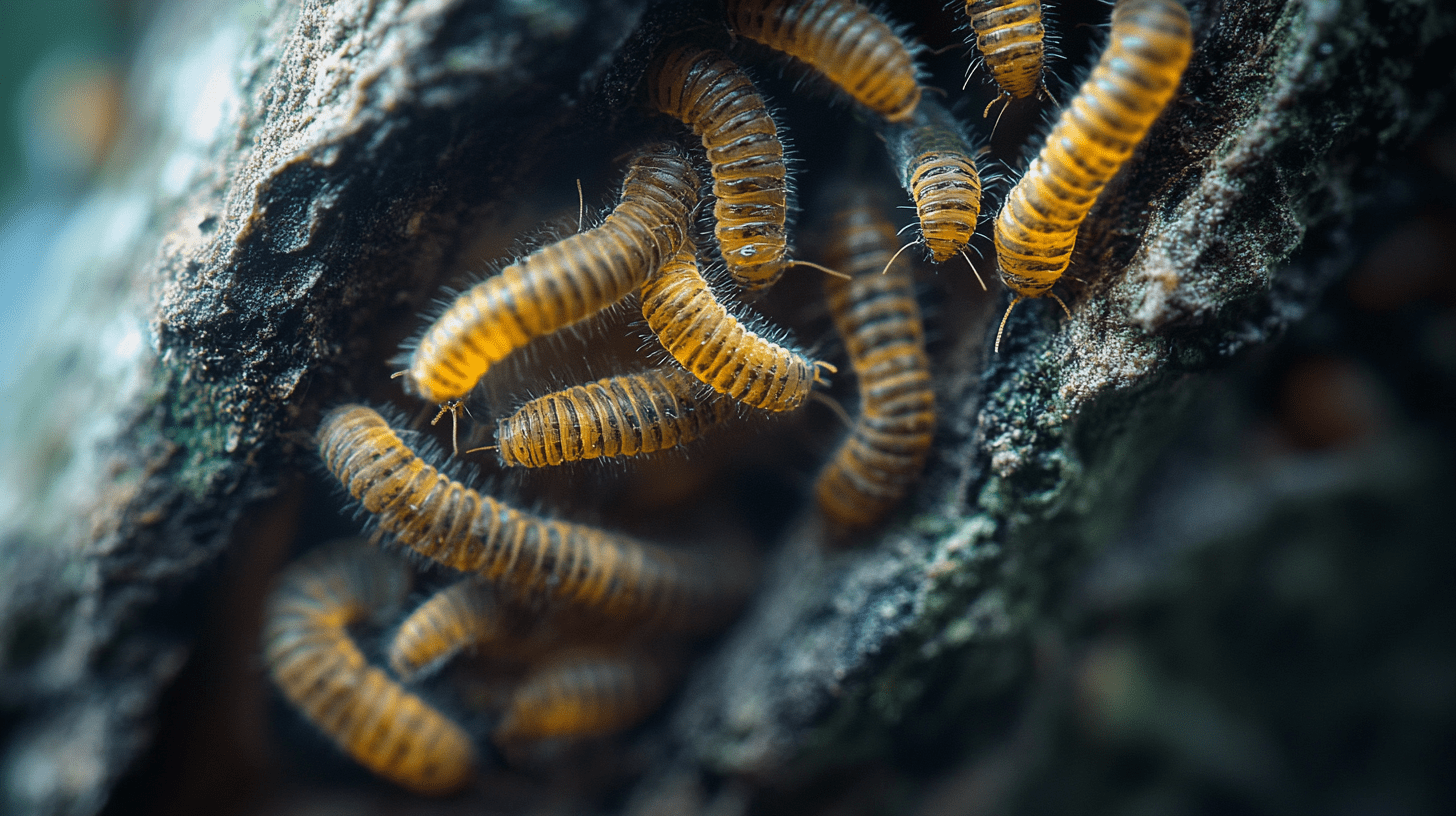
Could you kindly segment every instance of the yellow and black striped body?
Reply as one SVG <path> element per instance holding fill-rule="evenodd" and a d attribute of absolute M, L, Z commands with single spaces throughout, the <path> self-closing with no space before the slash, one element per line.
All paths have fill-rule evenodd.
<path fill-rule="evenodd" d="M 510 705 L 492 737 L 500 745 L 549 738 L 578 738 L 610 734 L 632 727 L 653 712 L 667 695 L 676 672 L 676 660 L 634 652 L 606 653 L 594 651 L 567 651 L 554 656 L 532 671 L 514 691 Z"/>
<path fill-rule="evenodd" d="M 1176 91 L 1193 46 L 1188 12 L 1176 0 L 1119 0 L 1112 13 L 1111 41 L 1092 73 L 1054 127 L 1042 150 L 1010 193 L 998 217 L 994 233 L 1002 282 L 1022 297 L 1038 297 L 1046 294 L 1069 266 L 1079 228 L 1101 191 L 1133 152 Z"/>
<path fill-rule="evenodd" d="M 499 608 L 490 589 L 476 581 L 467 579 L 440 590 L 411 612 L 396 631 L 389 648 L 389 664 L 395 674 L 406 681 L 412 679 L 424 668 L 442 662 L 463 649 L 500 639 L 505 631 Z"/>
<path fill-rule="evenodd" d="M 611 377 L 549 394 L 531 401 L 497 422 L 496 441 L 501 462 L 507 466 L 542 467 L 602 457 L 636 456 L 675 447 L 698 439 L 707 429 L 725 421 L 733 412 L 733 405 L 705 388 L 698 380 L 675 366 L 655 369 L 638 374 Z"/>
<path fill-rule="evenodd" d="M 982 185 L 973 158 L 975 151 L 950 113 L 932 100 L 924 100 L 908 123 L 883 130 L 893 160 L 901 175 L 901 183 L 915 202 L 923 239 L 935 263 L 943 263 L 962 251 L 973 236 L 979 219 Z"/>
<path fill-rule="evenodd" d="M 378 668 L 369 665 L 346 627 L 373 616 L 378 608 L 396 606 L 408 591 L 408 574 L 403 564 L 358 541 L 345 546 L 325 547 L 287 568 L 267 601 L 264 638 L 265 656 L 274 682 L 301 712 L 350 756 L 376 774 L 423 795 L 442 795 L 461 789 L 473 776 L 474 750 L 465 732 L 447 717 L 401 687 Z"/>
<path fill-rule="evenodd" d="M 777 126 L 751 81 L 733 61 L 719 51 L 686 45 L 671 49 L 655 62 L 648 76 L 650 103 L 658 110 L 683 122 L 697 134 L 706 150 L 713 178 L 715 232 L 723 258 L 733 279 L 748 291 L 761 291 L 776 282 L 786 267 L 787 172 Z"/>
<path fill-rule="evenodd" d="M 1045 33 L 1040 0 L 966 0 L 966 12 L 976 35 L 978 49 L 997 84 L 1005 95 L 1015 98 L 1030 97 L 1041 84 L 1045 58 Z"/>
<path fill-rule="evenodd" d="M 726 4 L 729 27 L 737 34 L 793 56 L 824 74 L 856 101 L 890 121 L 902 121 L 912 114 L 921 98 L 914 60 L 904 41 L 884 21 L 855 0 L 731 0 Z"/>
<path fill-rule="evenodd" d="M 437 404 L 464 397 L 492 365 L 535 338 L 547 335 L 601 311 L 627 296 L 684 243 L 698 195 L 699 180 L 687 157 L 678 148 L 661 143 L 644 150 L 631 162 L 619 204 L 601 225 L 542 248 L 461 294 L 427 329 L 412 352 L 406 376 L 406 390 Z"/>
<path fill-rule="evenodd" d="M 827 279 L 823 285 L 836 328 L 844 341 L 858 381 L 861 400 L 860 411 L 850 435 L 818 477 L 814 490 L 818 505 L 827 517 L 842 527 L 863 527 L 879 521 L 905 494 L 922 471 L 932 440 L 936 419 L 929 366 L 919 308 L 914 299 L 913 278 L 907 271 L 881 271 L 896 250 L 896 233 L 874 197 L 861 194 L 849 198 L 849 204 L 836 215 L 826 259 L 853 277 L 850 281 Z"/>
<path fill-rule="evenodd" d="M 717 299 L 698 270 L 690 249 L 684 248 L 642 287 L 642 305 L 645 321 L 671 356 L 697 379 L 738 402 L 767 411 L 791 411 L 801 406 L 813 386 L 815 366 L 801 355 L 750 330 Z"/>
<path fill-rule="evenodd" d="M 448 567 L 492 581 L 512 598 L 543 599 L 587 613 L 667 630 L 708 630 L 722 621 L 747 594 L 752 572 L 741 562 L 659 547 L 587 526 L 541 518 L 515 509 L 444 475 L 410 449 L 379 414 L 366 406 L 348 405 L 327 414 L 318 433 L 320 454 L 327 468 L 376 520 L 381 530 L 422 555 Z"/>

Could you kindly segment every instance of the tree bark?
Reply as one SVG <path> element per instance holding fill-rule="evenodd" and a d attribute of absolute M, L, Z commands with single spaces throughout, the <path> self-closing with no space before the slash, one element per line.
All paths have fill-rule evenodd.
<path fill-rule="evenodd" d="M 713 18 L 712 4 L 391 2 L 175 4 L 158 13 L 136 69 L 132 126 L 115 169 L 78 212 L 64 239 L 73 244 L 53 282 L 66 293 L 52 341 L 17 397 L 28 427 L 5 459 L 0 551 L 8 578 L 0 606 L 6 734 L 0 780 L 13 813 L 96 813 L 149 745 L 159 700 L 203 635 L 187 614 L 221 585 L 223 553 L 251 578 L 252 608 L 316 497 L 301 485 L 320 411 L 341 399 L 391 393 L 385 364 L 453 263 L 474 252 L 469 226 L 529 215 L 540 177 L 611 179 L 612 158 L 628 147 L 636 83 L 657 40 Z M 699 666 L 655 738 L 659 753 L 632 805 L 648 811 L 684 779 L 706 772 L 781 787 L 831 765 L 883 754 L 890 735 L 1026 680 L 1030 641 L 1079 563 L 1113 537 L 1167 440 L 1182 427 L 1208 373 L 1283 334 L 1351 263 L 1348 225 L 1387 153 L 1400 148 L 1436 114 L 1451 83 L 1456 11 L 1419 1 L 1301 0 L 1228 3 L 1190 2 L 1197 46 L 1180 95 L 1082 228 L 1070 320 L 1036 302 L 1017 307 L 1000 355 L 988 353 L 1000 302 L 966 318 L 940 373 L 938 453 L 907 514 L 856 552 L 826 551 L 816 522 L 805 514 L 771 557 L 761 594 L 723 642 Z"/>

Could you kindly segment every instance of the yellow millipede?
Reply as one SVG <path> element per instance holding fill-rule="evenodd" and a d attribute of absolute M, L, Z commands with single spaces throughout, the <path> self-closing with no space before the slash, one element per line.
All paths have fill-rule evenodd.
<path fill-rule="evenodd" d="M 895 227 L 885 218 L 883 205 L 874 195 L 852 190 L 834 219 L 825 258 L 853 276 L 849 282 L 826 278 L 824 288 L 835 327 L 843 339 L 858 380 L 861 405 L 850 435 L 817 477 L 814 489 L 815 500 L 826 517 L 840 526 L 851 528 L 875 524 L 902 498 L 921 473 L 932 442 L 936 418 L 930 371 L 919 308 L 914 297 L 914 279 L 907 271 L 886 268 L 897 244 Z"/>
<path fill-rule="evenodd" d="M 735 33 L 792 56 L 824 74 L 851 97 L 890 122 L 908 119 L 922 99 L 914 59 L 902 38 L 891 27 L 864 6 L 852 0 L 730 0 L 726 5 L 728 24 Z"/>
<path fill-rule="evenodd" d="M 1124 164 L 1176 92 L 1192 50 L 1191 25 L 1185 8 L 1174 0 L 1119 0 L 1112 13 L 1111 40 L 1093 71 L 1055 125 L 1041 151 L 1008 196 L 995 224 L 995 243 L 1002 282 L 1016 293 L 1003 318 L 996 337 L 997 350 L 1010 312 L 1022 299 L 1049 295 L 1066 307 L 1050 290 L 1069 266 L 1079 227 L 1109 180 Z"/>
<path fill-rule="evenodd" d="M 318 432 L 319 453 L 326 467 L 377 522 L 380 531 L 422 555 L 452 569 L 489 580 L 512 597 L 529 601 L 536 599 L 635 625 L 667 631 L 707 631 L 730 615 L 751 589 L 752 567 L 739 558 L 668 549 L 595 528 L 526 514 L 443 474 L 407 446 L 379 413 L 363 405 L 346 405 L 327 413 Z"/>
<path fill-rule="evenodd" d="M 408 591 L 408 574 L 404 564 L 359 541 L 324 547 L 286 568 L 267 601 L 263 639 L 267 666 L 276 685 L 299 710 L 345 752 L 374 773 L 422 795 L 444 795 L 460 789 L 471 781 L 475 762 L 473 744 L 458 725 L 368 663 L 347 630 L 349 626 L 373 617 L 380 609 L 396 606 Z"/>
<path fill-rule="evenodd" d="M 436 404 L 464 398 L 491 366 L 531 340 L 571 325 L 622 300 L 677 251 L 689 234 L 691 214 L 698 199 L 699 180 L 686 155 L 673 145 L 657 144 L 642 150 L 630 164 L 619 203 L 600 226 L 543 247 L 458 296 L 425 331 L 410 355 L 408 369 L 402 373 L 406 390 Z"/>
<path fill-rule="evenodd" d="M 550 738 L 580 738 L 610 734 L 631 727 L 647 717 L 665 698 L 678 671 L 676 655 L 635 651 L 565 650 L 544 661 L 527 675 L 513 693 L 508 707 L 492 738 L 502 746 Z"/>
<path fill-rule="evenodd" d="M 435 593 L 406 617 L 391 639 L 388 654 L 390 667 L 399 678 L 406 680 L 413 679 L 428 667 L 443 662 L 461 650 L 478 644 L 495 642 L 507 637 L 507 627 L 493 593 L 487 587 L 472 579 L 466 579 L 455 583 Z"/>
<path fill-rule="evenodd" d="M 943 263 L 963 251 L 975 232 L 980 212 L 982 185 L 974 160 L 975 150 L 954 118 L 944 107 L 931 100 L 924 100 L 910 120 L 902 125 L 882 129 L 892 160 L 900 172 L 902 185 L 914 200 L 921 229 L 921 238 L 935 263 Z"/>
<path fill-rule="evenodd" d="M 997 100 L 1029 97 L 1040 88 L 1045 93 L 1042 78 L 1045 60 L 1045 31 L 1040 0 L 967 0 L 965 10 L 977 39 L 977 46 L 1001 93 L 987 105 L 986 114 Z"/>
<path fill-rule="evenodd" d="M 750 292 L 762 291 L 777 281 L 786 267 L 787 172 L 777 126 L 762 99 L 745 73 L 722 52 L 693 45 L 682 45 L 665 51 L 651 66 L 647 80 L 649 101 L 657 110 L 684 123 L 699 136 L 706 151 L 713 178 L 715 232 L 724 261 L 735 281 Z"/>
<path fill-rule="evenodd" d="M 642 311 L 647 324 L 670 355 L 697 379 L 734 400 L 759 409 L 775 412 L 792 411 L 802 405 L 817 378 L 819 368 L 834 369 L 826 363 L 811 361 L 796 352 L 749 329 L 716 298 L 698 269 L 690 247 L 686 246 L 642 287 Z"/>
<path fill-rule="evenodd" d="M 733 406 L 677 366 L 666 366 L 635 374 L 610 377 L 535 398 L 497 422 L 496 447 L 502 465 L 537 468 L 603 457 L 625 457 L 652 453 L 689 443 L 701 437 L 708 428 L 724 423 L 733 413 Z"/>
<path fill-rule="evenodd" d="M 569 643 L 617 644 L 635 631 L 616 622 L 595 619 L 588 615 L 573 615 L 569 609 L 543 610 L 534 605 L 510 604 L 489 586 L 469 577 L 438 590 L 405 617 L 390 640 L 387 660 L 397 677 L 407 681 L 418 679 L 423 673 L 450 660 L 462 650 L 478 649 L 488 657 L 519 663 L 539 662 L 543 656 Z"/>

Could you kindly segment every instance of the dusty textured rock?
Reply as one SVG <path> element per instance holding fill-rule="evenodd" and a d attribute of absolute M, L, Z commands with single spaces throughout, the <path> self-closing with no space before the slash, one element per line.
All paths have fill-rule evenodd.
<path fill-rule="evenodd" d="M 609 168 L 621 144 L 594 142 L 628 106 L 648 43 L 708 13 L 694 8 L 662 9 L 641 29 L 644 2 L 470 4 L 435 2 L 242 3 L 203 10 L 181 4 L 161 14 L 143 52 L 126 159 L 77 215 L 58 271 L 55 342 L 19 397 L 36 423 L 5 463 L 1 556 L 9 576 L 0 603 L 0 702 L 8 724 L 0 784 L 12 811 L 92 813 L 147 742 L 157 695 L 181 665 L 196 628 L 182 603 L 217 580 L 211 568 L 253 510 L 307 464 L 306 436 L 323 405 L 349 393 L 382 389 L 387 359 L 448 266 L 470 251 L 466 225 L 518 213 L 547 172 L 568 191 L 573 167 Z M 1452 13 L 1431 3 L 1270 2 L 1190 3 L 1199 42 L 1183 94 L 1094 212 L 1075 266 L 1074 317 L 1065 323 L 1044 302 L 1019 306 L 1000 357 L 985 353 L 995 309 L 985 311 L 949 357 L 938 459 L 905 522 L 862 551 L 824 555 L 812 520 L 797 524 L 773 562 L 761 599 L 692 681 L 670 721 L 664 765 L 774 779 L 882 749 L 890 732 L 942 717 L 1023 675 L 1027 637 L 1071 560 L 1108 537 L 1124 514 L 1132 488 L 1195 394 L 1184 381 L 1296 321 L 1343 264 L 1341 227 L 1384 150 L 1405 140 L 1429 118 L 1450 77 Z M 730 786 L 725 810 L 748 795 Z"/>

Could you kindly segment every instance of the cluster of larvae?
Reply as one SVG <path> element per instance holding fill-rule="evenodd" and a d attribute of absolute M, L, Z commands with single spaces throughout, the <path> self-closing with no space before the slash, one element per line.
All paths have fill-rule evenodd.
<path fill-rule="evenodd" d="M 881 522 L 924 469 L 936 423 L 931 371 L 911 273 L 897 255 L 917 243 L 936 264 L 964 255 L 980 217 L 982 188 L 974 146 L 952 114 L 922 92 L 912 49 L 884 20 L 853 0 L 725 0 L 724 32 L 775 50 L 825 79 L 880 137 L 918 216 L 919 238 L 902 247 L 883 191 L 872 183 L 843 184 L 825 216 L 818 264 L 790 258 L 788 178 L 779 130 L 761 94 L 728 52 L 702 43 L 702 32 L 660 43 L 642 81 L 643 119 L 678 123 L 698 139 L 647 143 L 630 159 L 619 202 L 600 225 L 538 249 L 458 296 L 420 335 L 400 376 L 408 393 L 454 414 L 489 370 L 537 338 L 559 332 L 635 295 L 665 364 L 546 394 L 495 420 L 495 454 L 503 467 L 545 468 L 586 460 L 654 454 L 712 434 L 732 418 L 795 411 L 834 366 L 811 358 L 742 317 L 710 284 L 703 269 L 721 264 L 741 296 L 760 297 L 795 263 L 825 270 L 824 298 L 858 384 L 859 406 L 849 434 L 819 473 L 812 494 L 832 528 L 853 531 Z M 648 715 L 668 692 L 686 642 L 726 624 L 754 588 L 754 563 L 748 554 L 666 546 L 522 511 L 455 479 L 420 433 L 366 405 L 344 405 L 329 412 L 316 433 L 323 463 L 386 539 L 462 576 L 401 619 L 391 613 L 407 597 L 412 571 L 396 557 L 359 541 L 321 548 L 287 568 L 270 599 L 265 637 L 268 664 L 279 689 L 322 731 L 369 770 L 421 794 L 444 794 L 468 785 L 477 762 L 475 742 L 460 725 L 407 687 L 466 648 L 520 666 L 519 676 L 498 707 L 491 738 L 503 748 L 548 738 L 576 738 L 624 730 Z M 1046 295 L 1069 264 L 1079 224 L 1175 92 L 1192 49 L 1188 15 L 1175 0 L 1119 0 L 1112 13 L 1111 43 L 996 218 L 994 237 L 1001 280 L 1021 299 Z M 965 7 L 985 62 L 1008 100 L 1044 91 L 1040 3 L 972 0 Z M 391 629 L 385 668 L 371 664 L 349 630 L 369 619 Z M 696 230 L 696 214 L 711 201 L 712 235 Z M 711 172 L 710 191 L 705 197 L 699 165 Z"/>

